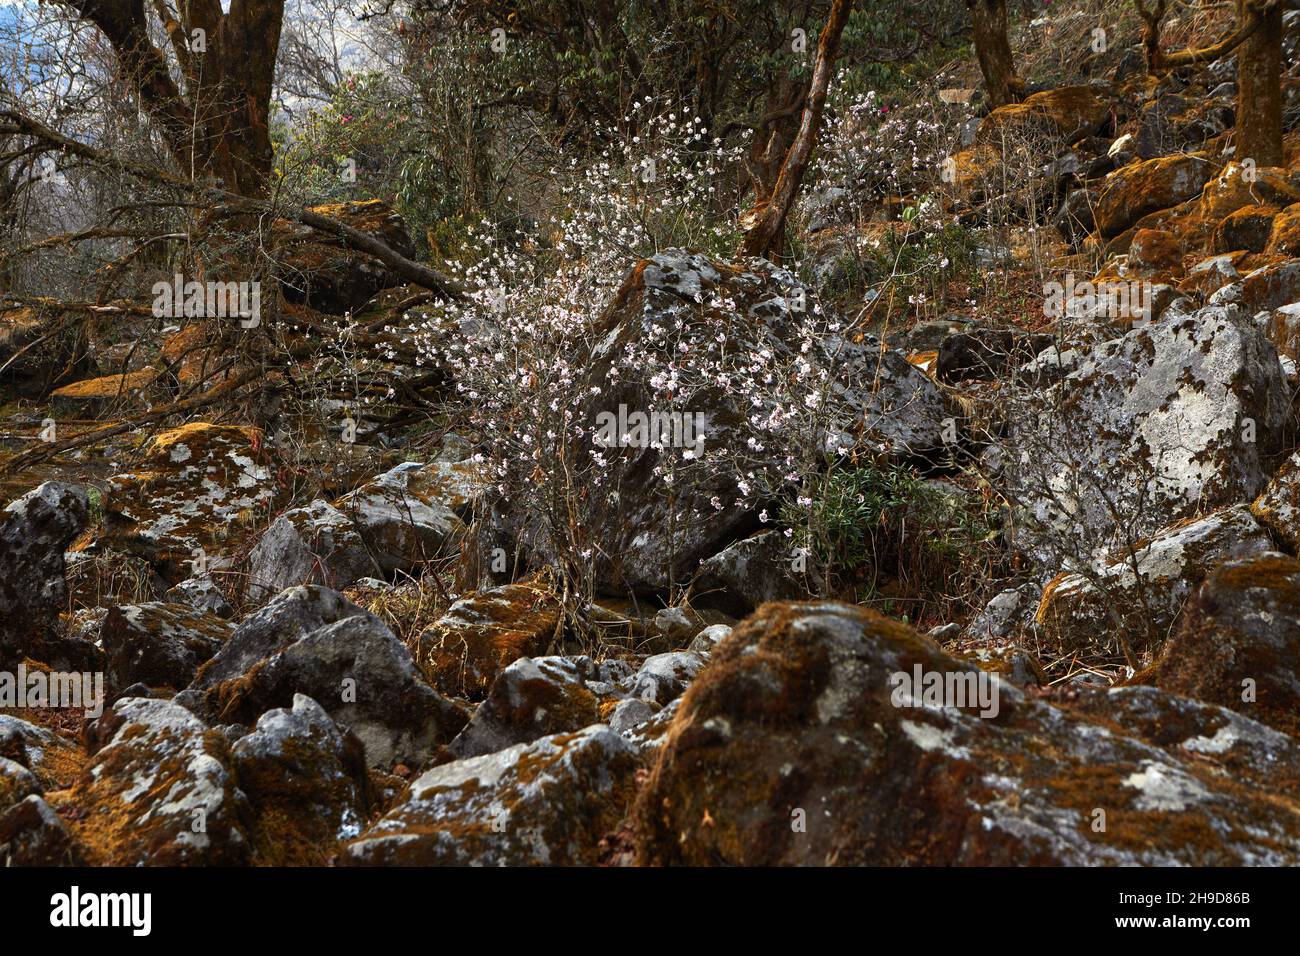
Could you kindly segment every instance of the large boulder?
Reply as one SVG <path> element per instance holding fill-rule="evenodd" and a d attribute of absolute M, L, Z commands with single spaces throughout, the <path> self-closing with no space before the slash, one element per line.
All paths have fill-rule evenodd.
<path fill-rule="evenodd" d="M 1276 553 L 1268 553 L 1226 563 L 1209 574 L 1183 615 L 1181 628 L 1167 643 L 1153 667 L 1143 675 L 1143 680 L 1165 690 L 1218 704 L 1296 736 L 1300 734 L 1300 559 Z"/>
<path fill-rule="evenodd" d="M 632 817 L 642 863 L 689 865 L 1172 865 L 1290 864 L 1300 859 L 1300 746 L 1278 732 L 1215 706 L 1175 701 L 1147 688 L 1101 696 L 1087 715 L 1061 709 L 946 655 L 905 626 L 860 608 L 830 603 L 768 604 L 726 640 L 684 697 Z M 1235 761 L 1227 775 L 1200 756 L 1235 757 L 1240 749 L 1266 762 Z M 1177 722 L 1141 716 L 1161 706 L 1182 714 Z M 1134 707 L 1131 697 L 1158 697 Z"/>
<path fill-rule="evenodd" d="M 251 533 L 255 511 L 270 508 L 279 490 L 267 460 L 260 429 L 196 422 L 157 434 L 149 444 L 140 470 L 112 476 L 106 510 L 108 532 L 102 544 L 149 560 L 169 583 L 176 583 L 196 573 L 227 566 L 231 557 Z"/>
<path fill-rule="evenodd" d="M 428 761 L 437 747 L 451 740 L 466 722 L 461 710 L 432 689 L 419 677 L 408 650 L 382 622 L 324 587 L 306 586 L 287 590 L 245 622 L 177 700 L 215 721 L 250 724 L 272 707 L 291 707 L 298 693 L 313 698 L 334 720 L 355 733 L 365 746 L 366 760 L 386 769 L 399 762 L 416 767 Z"/>
<path fill-rule="evenodd" d="M 84 487 L 50 480 L 10 503 L 0 514 L 0 668 L 11 669 L 26 656 L 50 664 L 65 663 L 78 670 L 94 658 L 93 649 L 62 639 L 58 629 L 58 616 L 66 608 L 65 551 L 86 526 L 89 507 Z"/>
<path fill-rule="evenodd" d="M 635 790 L 634 778 L 640 762 L 631 743 L 601 724 L 573 733 L 558 734 L 491 754 L 434 767 L 412 783 L 409 797 L 348 846 L 341 863 L 353 865 L 410 866 L 451 865 L 594 865 L 601 837 L 616 829 Z"/>
<path fill-rule="evenodd" d="M 1271 462 L 1286 442 L 1290 414 L 1288 393 L 1276 351 L 1257 329 L 1231 309 L 1211 307 L 1192 315 L 1175 314 L 1088 349 L 1073 370 L 1046 395 L 1034 394 L 1010 416 L 1007 463 L 1003 478 L 1010 498 L 1022 506 L 1023 527 L 1016 542 L 1035 559 L 1050 567 L 1099 558 L 1119 547 L 1129 546 L 1175 521 L 1255 497 L 1263 489 Z"/>
<path fill-rule="evenodd" d="M 729 264 L 674 250 L 637 264 L 594 329 L 598 342 L 588 372 L 588 397 L 579 413 L 584 437 L 578 452 L 598 464 L 582 521 L 599 545 L 594 558 L 598 586 L 661 593 L 671 582 L 688 580 L 701 561 L 758 526 L 758 485 L 782 485 L 790 470 L 788 455 L 811 445 L 827 450 L 906 458 L 942 451 L 950 408 L 939 388 L 901 355 L 868 336 L 850 335 L 790 272 L 763 260 Z M 765 376 L 778 381 L 796 373 L 801 379 L 797 401 L 817 403 L 819 424 L 815 429 L 784 403 L 762 399 L 754 406 L 744 382 Z M 606 433 L 619 414 L 692 416 L 674 421 L 699 426 L 690 437 L 683 426 L 673 440 L 662 443 L 620 422 L 617 436 Z M 695 355 L 688 368 L 678 369 L 683 349 Z M 519 532 L 527 537 L 529 517 L 515 516 Z M 742 476 L 751 470 L 764 478 L 752 484 Z"/>
<path fill-rule="evenodd" d="M 1213 173 L 1213 168 L 1206 156 L 1199 154 L 1160 157 L 1127 165 L 1111 173 L 1106 179 L 1100 191 L 1094 213 L 1095 227 L 1104 239 L 1117 236 L 1151 213 L 1173 207 L 1199 196 Z"/>
<path fill-rule="evenodd" d="M 1112 105 L 1105 89 L 1091 86 L 1064 86 L 1031 94 L 1022 101 L 993 109 L 981 122 L 977 135 L 977 142 L 999 145 L 1009 142 L 1020 146 L 1029 139 L 1040 143 L 1045 136 L 1057 149 L 1101 132 L 1111 118 Z"/>

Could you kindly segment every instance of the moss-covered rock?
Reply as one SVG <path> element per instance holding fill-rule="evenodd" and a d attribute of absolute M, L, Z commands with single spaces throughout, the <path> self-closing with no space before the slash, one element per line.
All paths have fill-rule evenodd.
<path fill-rule="evenodd" d="M 1300 551 L 1300 453 L 1295 453 L 1279 467 L 1262 494 L 1251 505 L 1251 513 L 1282 542 L 1292 549 Z"/>
<path fill-rule="evenodd" d="M 320 865 L 330 861 L 339 842 L 358 836 L 369 809 L 371 795 L 363 745 L 353 734 L 339 728 L 317 703 L 305 695 L 295 695 L 291 709 L 274 709 L 262 715 L 253 731 L 233 744 L 233 756 L 240 788 L 248 796 L 257 817 L 251 834 L 258 862 L 273 865 Z"/>
<path fill-rule="evenodd" d="M 247 830 L 252 821 L 250 809 L 233 773 L 229 745 L 219 733 L 208 729 L 198 717 L 171 701 L 128 697 L 117 702 L 87 733 L 94 757 L 64 801 L 80 809 L 70 824 L 77 842 L 91 864 L 123 865 L 238 865 L 248 863 L 252 852 Z"/>
<path fill-rule="evenodd" d="M 235 630 L 234 624 L 206 612 L 181 604 L 162 602 L 112 607 L 108 612 L 100 629 L 100 642 L 107 656 L 107 683 L 113 690 L 121 690 L 138 682 L 153 687 L 184 688 L 190 683 L 199 667 L 214 655 Z"/>
<path fill-rule="evenodd" d="M 1113 172 L 1107 177 L 1100 191 L 1094 215 L 1096 227 L 1101 237 L 1110 238 L 1119 235 L 1150 213 L 1171 208 L 1199 195 L 1212 175 L 1212 166 L 1203 154 L 1168 156 L 1132 163 Z"/>
<path fill-rule="evenodd" d="M 1293 735 L 1300 734 L 1300 560 L 1275 552 L 1224 564 L 1208 576 L 1183 615 L 1183 624 L 1142 679 L 1163 689 L 1227 707 Z"/>
<path fill-rule="evenodd" d="M 689 865 L 1106 865 L 1289 863 L 1300 858 L 1299 803 L 1294 785 L 1279 786 L 1265 773 L 1237 779 L 1198 758 L 1212 746 L 1228 752 L 1249 739 L 1287 770 L 1278 777 L 1294 782 L 1300 749 L 1281 734 L 1217 707 L 1187 702 L 1183 721 L 1163 739 L 1106 694 L 1093 714 L 1072 714 L 999 681 L 996 714 L 986 717 L 978 706 L 931 706 L 899 691 L 898 674 L 976 675 L 975 667 L 944 655 L 905 626 L 860 608 L 830 603 L 768 604 L 738 628 L 687 692 L 632 816 L 641 863 Z M 1236 738 L 1215 736 L 1224 724 L 1236 728 Z"/>
<path fill-rule="evenodd" d="M 421 635 L 418 645 L 426 652 L 425 669 L 434 687 L 444 693 L 481 700 L 503 669 L 522 657 L 534 657 L 544 654 L 556 636 L 560 618 L 560 608 L 557 596 L 541 584 L 523 582 L 483 590 L 455 601 L 443 616 Z"/>

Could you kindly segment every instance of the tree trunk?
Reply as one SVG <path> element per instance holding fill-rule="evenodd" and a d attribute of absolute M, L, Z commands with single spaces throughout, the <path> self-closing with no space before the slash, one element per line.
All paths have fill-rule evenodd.
<path fill-rule="evenodd" d="M 150 39 L 144 0 L 68 0 L 80 16 L 100 28 L 114 50 L 121 75 L 141 98 L 141 103 L 160 128 L 173 159 L 186 175 L 219 180 L 223 189 L 252 198 L 268 194 L 273 155 L 268 120 L 275 64 L 282 24 L 284 0 L 230 0 L 229 12 L 223 12 L 220 0 L 192 0 L 184 5 L 183 22 L 176 21 L 160 0 L 153 5 L 163 23 L 182 77 L 184 91 L 174 80 L 165 55 Z M 202 31 L 201 41 L 195 41 L 195 30 Z"/>
<path fill-rule="evenodd" d="M 1008 14 L 1005 0 L 965 0 L 972 17 L 974 45 L 984 79 L 990 108 L 996 108 L 1020 100 L 1023 90 L 1023 83 L 1017 75 L 1008 38 Z"/>
<path fill-rule="evenodd" d="M 1252 15 L 1260 18 L 1259 28 L 1243 43 L 1237 55 L 1238 67 L 1238 91 L 1235 142 L 1235 157 L 1238 162 L 1252 158 L 1258 167 L 1283 165 L 1282 103 L 1281 98 L 1282 46 L 1282 10 L 1280 4 L 1274 3 L 1262 13 L 1257 11 L 1266 6 L 1246 0 L 1238 0 L 1238 21 L 1243 22 Z"/>
<path fill-rule="evenodd" d="M 777 258 L 783 246 L 785 221 L 797 195 L 815 144 L 841 36 L 852 7 L 852 0 L 834 0 L 828 19 L 819 38 L 817 55 L 799 130 L 787 153 L 772 193 L 744 218 L 753 220 L 752 226 L 742 240 L 738 255 Z"/>

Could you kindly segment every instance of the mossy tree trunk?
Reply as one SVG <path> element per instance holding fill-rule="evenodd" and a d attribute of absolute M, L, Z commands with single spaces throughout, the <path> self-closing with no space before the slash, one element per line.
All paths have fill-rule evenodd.
<path fill-rule="evenodd" d="M 1238 21 L 1244 23 L 1253 15 L 1259 18 L 1259 27 L 1246 39 L 1237 53 L 1238 92 L 1235 142 L 1235 157 L 1238 162 L 1252 158 L 1257 166 L 1281 166 L 1284 160 L 1283 151 L 1281 84 L 1282 62 L 1282 9 L 1279 3 L 1257 3 L 1252 0 L 1238 0 Z"/>
<path fill-rule="evenodd" d="M 974 46 L 984 79 L 990 108 L 996 108 L 1020 100 L 1024 84 L 1017 75 L 1008 37 L 1008 17 L 1006 0 L 965 0 L 972 17 Z"/>

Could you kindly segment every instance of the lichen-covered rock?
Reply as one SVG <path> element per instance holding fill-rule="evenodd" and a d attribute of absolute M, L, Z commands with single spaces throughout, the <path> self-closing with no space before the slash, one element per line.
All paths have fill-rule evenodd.
<path fill-rule="evenodd" d="M 1094 213 L 1096 227 L 1101 236 L 1107 238 L 1117 236 L 1150 213 L 1170 208 L 1200 195 L 1212 173 L 1212 167 L 1204 154 L 1166 156 L 1129 164 L 1111 173 L 1102 186 Z"/>
<path fill-rule="evenodd" d="M 0 514 L 0 668 L 11 669 L 26 656 L 52 665 L 66 663 L 76 668 L 93 660 L 93 650 L 79 643 L 63 641 L 58 629 L 58 615 L 64 608 L 66 597 L 64 552 L 85 526 L 88 515 L 88 500 L 84 487 L 50 480 L 10 503 Z"/>
<path fill-rule="evenodd" d="M 668 732 L 684 698 L 678 697 L 667 705 L 659 709 L 646 719 L 632 721 L 629 715 L 625 717 L 624 725 L 619 732 L 631 743 L 643 761 L 648 762 L 658 751 L 665 742 Z M 632 699 L 618 703 L 620 708 L 637 701 Z"/>
<path fill-rule="evenodd" d="M 33 773 L 21 764 L 7 757 L 0 756 L 0 814 L 31 795 L 41 795 L 43 788 Z"/>
<path fill-rule="evenodd" d="M 34 773 L 43 789 L 56 789 L 68 785 L 79 772 L 83 757 L 79 745 L 47 729 L 10 715 L 0 714 L 0 756 Z"/>
<path fill-rule="evenodd" d="M 140 471 L 112 476 L 107 508 L 108 533 L 104 544 L 149 560 L 169 582 L 179 582 L 193 573 L 220 566 L 251 530 L 255 511 L 270 507 L 277 494 L 277 485 L 268 466 L 260 429 L 196 422 L 158 434 L 150 444 Z"/>
<path fill-rule="evenodd" d="M 646 659 L 638 671 L 622 683 L 628 696 L 665 705 L 681 695 L 704 666 L 706 660 L 696 652 L 686 651 L 654 655 Z"/>
<path fill-rule="evenodd" d="M 634 778 L 639 762 L 631 744 L 601 724 L 573 733 L 557 734 L 488 755 L 453 762 L 428 771 L 412 784 L 409 797 L 348 846 L 341 862 L 352 865 L 424 866 L 435 865 L 589 865 L 596 862 L 599 839 L 618 826 L 634 793 Z"/>
<path fill-rule="evenodd" d="M 355 736 L 341 729 L 312 698 L 297 694 L 290 709 L 274 709 L 261 715 L 254 730 L 234 743 L 233 756 L 240 786 L 248 797 L 258 818 L 252 836 L 260 862 L 272 865 L 320 865 L 328 862 L 336 843 L 358 836 L 369 806 L 370 790 L 363 746 Z"/>
<path fill-rule="evenodd" d="M 40 867 L 80 865 L 82 860 L 63 821 L 40 795 L 33 794 L 0 814 L 0 867 Z"/>
<path fill-rule="evenodd" d="M 229 746 L 221 734 L 208 729 L 198 717 L 172 701 L 128 697 L 119 701 L 98 721 L 89 737 L 95 755 L 69 796 L 69 802 L 83 811 L 71 823 L 78 844 L 83 847 L 90 863 L 116 865 L 242 865 L 250 861 L 248 829 L 252 814 L 232 772 Z"/>
<path fill-rule="evenodd" d="M 464 729 L 448 747 L 448 752 L 459 759 L 493 753 L 519 743 L 527 743 L 549 734 L 572 732 L 601 721 L 600 698 L 588 683 L 609 683 L 603 666 L 584 656 L 570 657 L 549 656 L 516 660 L 502 671 Z"/>
<path fill-rule="evenodd" d="M 305 584 L 321 584 L 336 589 L 346 588 L 361 578 L 381 573 L 352 519 L 324 501 L 318 499 L 307 506 L 286 511 L 268 528 L 249 555 L 247 595 L 252 602 L 262 603 L 290 586 Z"/>
<path fill-rule="evenodd" d="M 1252 514 L 1281 541 L 1293 549 L 1300 550 L 1300 453 L 1295 453 L 1282 464 L 1251 507 Z"/>
<path fill-rule="evenodd" d="M 1175 315 L 1089 349 L 1065 379 L 1010 422 L 1009 454 L 1004 476 L 1013 499 L 1026 505 L 1017 545 L 1035 559 L 1048 566 L 1102 555 L 1180 519 L 1252 498 L 1263 489 L 1270 460 L 1285 446 L 1290 412 L 1286 386 L 1275 349 L 1251 323 L 1227 308 L 1206 308 L 1192 315 Z"/>
<path fill-rule="evenodd" d="M 384 573 L 409 572 L 417 566 L 450 554 L 465 533 L 465 525 L 452 506 L 459 500 L 450 485 L 430 479 L 425 466 L 416 462 L 408 462 L 396 467 L 341 498 L 334 504 L 352 521 L 378 566 Z"/>
<path fill-rule="evenodd" d="M 427 650 L 425 671 L 435 688 L 444 693 L 480 700 L 504 668 L 520 658 L 543 655 L 556 634 L 560 619 L 559 601 L 553 592 L 537 584 L 522 582 L 479 591 L 454 602 L 443 616 L 421 635 L 418 646 Z"/>
<path fill-rule="evenodd" d="M 1166 690 L 1223 706 L 1295 736 L 1300 734 L 1300 560 L 1276 552 L 1226 563 L 1209 574 L 1184 613 L 1181 628 L 1172 636 L 1143 681 Z"/>
<path fill-rule="evenodd" d="M 1131 708 L 1103 697 L 1089 714 L 1073 714 L 990 677 L 998 689 L 996 715 L 975 706 L 925 706 L 895 675 L 980 675 L 972 665 L 947 657 L 904 626 L 860 608 L 830 603 L 767 605 L 736 630 L 686 694 L 632 815 L 641 863 L 700 865 L 1171 865 L 1288 864 L 1300 859 L 1300 799 L 1292 782 L 1280 786 L 1265 773 L 1237 779 L 1198 757 L 1249 736 L 1281 761 L 1279 780 L 1295 781 L 1300 748 L 1278 733 L 1219 708 L 1190 704 L 1179 724 L 1166 724 L 1169 735 L 1154 739 L 1162 723 L 1131 716 Z"/>
<path fill-rule="evenodd" d="M 150 602 L 143 604 L 112 607 L 108 612 L 100 629 L 100 640 L 107 659 L 107 684 L 117 691 L 139 682 L 152 687 L 184 688 L 191 682 L 198 668 L 215 654 L 235 630 L 234 624 L 208 613 L 177 603 Z"/>
<path fill-rule="evenodd" d="M 388 768 L 399 762 L 418 767 L 428 760 L 437 746 L 450 741 L 466 722 L 462 711 L 427 685 L 417 673 L 408 650 L 378 618 L 356 607 L 336 593 L 316 585 L 289 589 L 242 624 L 218 654 L 199 673 L 177 701 L 216 722 L 250 724 L 272 707 L 291 707 L 297 693 L 313 698 L 334 720 L 361 738 L 370 765 Z"/>
<path fill-rule="evenodd" d="M 177 603 L 181 603 L 224 619 L 234 618 L 235 611 L 226 597 L 209 576 L 203 575 L 185 579 L 164 594 L 163 599 Z"/>
<path fill-rule="evenodd" d="M 732 615 L 743 616 L 767 601 L 792 599 L 805 596 L 810 588 L 801 582 L 796 567 L 806 560 L 780 531 L 773 530 L 755 534 L 729 545 L 721 551 L 701 562 L 692 587 L 692 603 L 701 607 L 718 608 Z"/>
<path fill-rule="evenodd" d="M 1088 652 L 1110 654 L 1130 652 L 1137 657 L 1157 648 L 1168 635 L 1189 595 L 1213 568 L 1228 559 L 1264 553 L 1271 547 L 1271 541 L 1243 505 L 1196 520 L 1186 520 L 1172 525 L 1128 554 L 1115 554 L 1104 565 L 1087 573 L 1062 573 L 1046 585 L 1035 617 L 1049 643 L 1066 653 Z"/>

